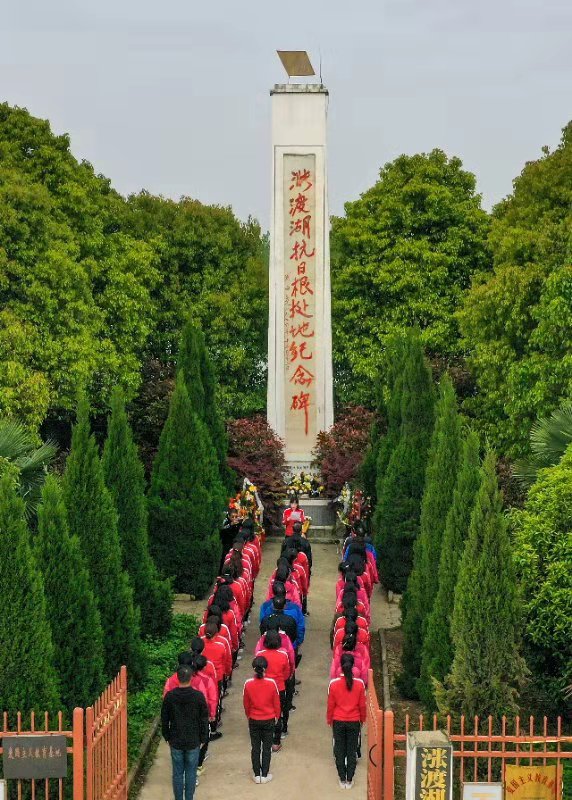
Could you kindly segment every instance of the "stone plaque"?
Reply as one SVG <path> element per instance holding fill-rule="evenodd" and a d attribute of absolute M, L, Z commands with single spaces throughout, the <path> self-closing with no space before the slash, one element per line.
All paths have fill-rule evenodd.
<path fill-rule="evenodd" d="M 446 734 L 441 731 L 423 731 L 409 734 L 407 739 L 406 800 L 452 800 L 452 769 L 453 749 Z"/>
<path fill-rule="evenodd" d="M 35 735 L 33 736 L 17 736 L 3 737 L 3 770 L 5 779 L 26 779 L 65 778 L 67 774 L 67 744 L 66 737 L 61 735 Z"/>

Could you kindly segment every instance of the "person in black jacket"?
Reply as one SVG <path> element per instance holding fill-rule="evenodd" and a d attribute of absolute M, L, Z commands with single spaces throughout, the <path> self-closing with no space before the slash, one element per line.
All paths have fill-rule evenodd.
<path fill-rule="evenodd" d="M 189 665 L 181 665 L 177 671 L 180 686 L 167 693 L 164 698 L 161 711 L 162 735 L 170 746 L 172 762 L 172 781 L 175 800 L 193 800 L 195 789 L 200 746 L 208 741 L 209 731 L 208 709 L 204 695 L 191 687 L 192 669 Z"/>

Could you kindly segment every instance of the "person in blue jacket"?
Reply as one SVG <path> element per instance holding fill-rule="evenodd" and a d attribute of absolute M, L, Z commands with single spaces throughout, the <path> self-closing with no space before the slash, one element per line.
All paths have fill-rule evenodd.
<path fill-rule="evenodd" d="M 305 639 L 305 619 L 300 607 L 294 603 L 285 599 L 285 589 L 283 584 L 276 581 L 273 585 L 273 589 L 274 597 L 264 602 L 261 607 L 260 612 L 260 618 L 261 634 L 266 631 L 262 629 L 263 621 L 270 616 L 279 612 L 287 615 L 295 621 L 297 630 L 296 637 L 292 642 L 294 648 L 296 652 Z M 275 599 L 280 598 L 284 601 L 284 605 L 278 609 L 276 608 Z M 285 632 L 289 632 L 284 628 Z"/>

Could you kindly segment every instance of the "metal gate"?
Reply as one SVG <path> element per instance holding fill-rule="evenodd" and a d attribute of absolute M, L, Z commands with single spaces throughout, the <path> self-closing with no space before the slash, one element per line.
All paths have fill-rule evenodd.
<path fill-rule="evenodd" d="M 120 672 L 104 691 L 92 707 L 86 709 L 86 800 L 127 800 L 127 778 L 128 774 L 127 751 L 127 675 L 126 668 L 122 667 Z"/>
<path fill-rule="evenodd" d="M 383 742 L 383 712 L 379 705 L 374 683 L 373 671 L 369 670 L 368 689 L 366 701 L 367 707 L 367 746 L 368 750 L 367 769 L 367 794 L 368 800 L 381 800 L 382 794 L 382 782 Z"/>

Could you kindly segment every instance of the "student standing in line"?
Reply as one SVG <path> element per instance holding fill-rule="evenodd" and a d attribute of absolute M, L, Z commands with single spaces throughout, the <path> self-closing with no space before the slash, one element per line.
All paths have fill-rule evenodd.
<path fill-rule="evenodd" d="M 203 694 L 191 687 L 192 669 L 186 665 L 181 665 L 177 672 L 179 687 L 168 692 L 164 697 L 161 711 L 162 735 L 170 746 L 172 763 L 172 786 L 175 800 L 193 800 L 196 786 L 198 764 L 201 745 L 208 741 L 209 733 L 209 724 L 207 703 Z"/>
<path fill-rule="evenodd" d="M 292 674 L 292 670 L 287 652 L 281 648 L 281 634 L 275 630 L 267 632 L 264 638 L 264 647 L 258 654 L 266 659 L 268 663 L 265 676 L 275 681 L 279 691 L 281 706 L 281 715 L 275 727 L 272 751 L 277 753 L 281 748 L 281 737 L 288 735 L 289 708 L 286 699 L 286 685 Z"/>
<path fill-rule="evenodd" d="M 247 680 L 244 685 L 243 700 L 244 709 L 248 720 L 251 743 L 251 757 L 253 773 L 253 781 L 258 784 L 267 783 L 273 779 L 269 771 L 271 759 L 273 736 L 276 723 L 280 717 L 281 711 L 280 698 L 278 688 L 274 681 L 264 676 L 269 662 L 262 656 L 256 656 L 253 661 L 254 677 Z"/>
<path fill-rule="evenodd" d="M 342 676 L 333 679 L 330 683 L 328 692 L 327 723 L 332 726 L 334 742 L 334 753 L 340 788 L 351 789 L 356 768 L 361 726 L 365 722 L 366 716 L 365 687 L 363 681 L 353 676 L 354 658 L 349 654 L 344 654 L 341 659 L 341 666 Z"/>

